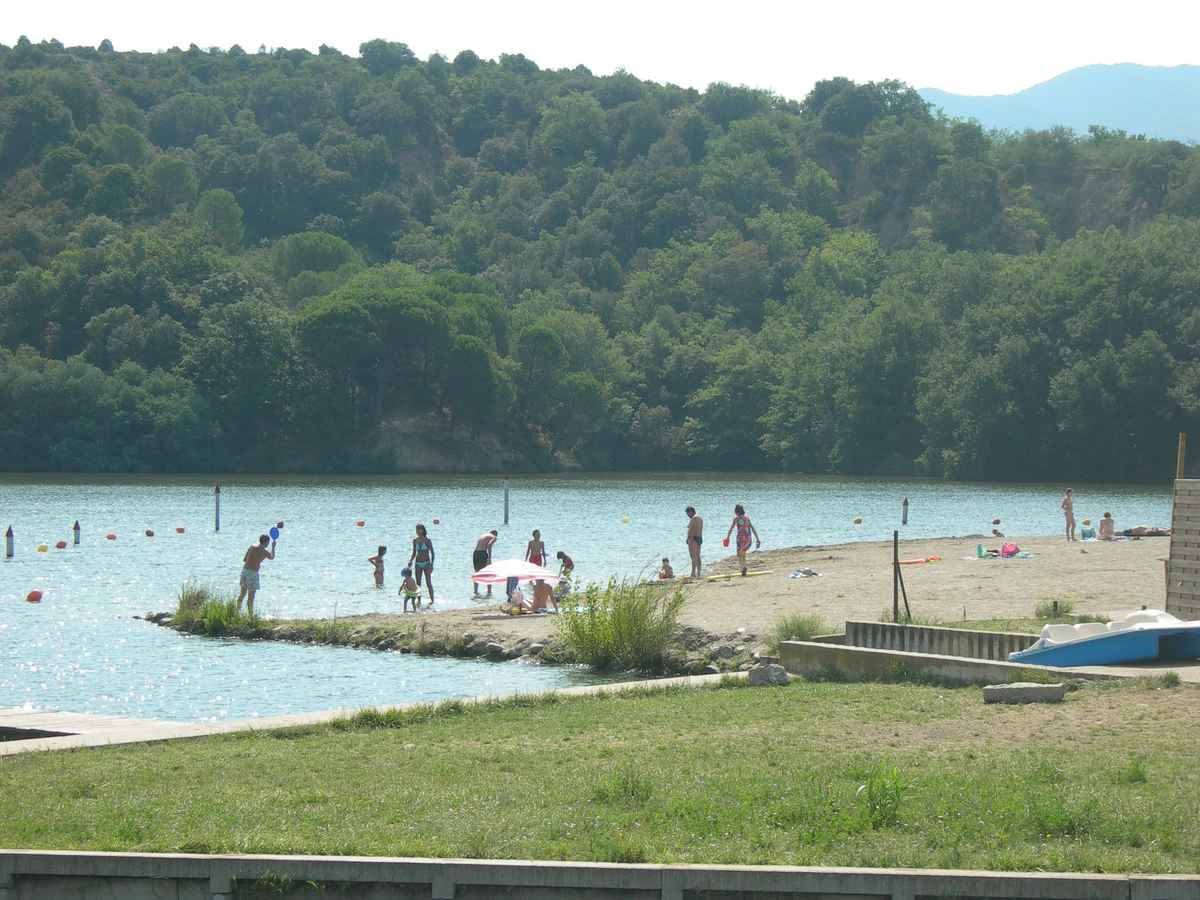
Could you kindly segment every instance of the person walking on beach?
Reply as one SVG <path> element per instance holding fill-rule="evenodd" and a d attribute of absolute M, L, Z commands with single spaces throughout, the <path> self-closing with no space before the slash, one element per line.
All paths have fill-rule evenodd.
<path fill-rule="evenodd" d="M 237 601 L 237 610 L 240 615 L 243 599 L 248 596 L 248 613 L 252 618 L 254 614 L 253 606 L 256 594 L 260 588 L 259 570 L 262 562 L 267 559 L 274 559 L 275 542 L 265 535 L 260 535 L 258 543 L 250 546 L 243 557 L 243 568 L 240 578 L 240 589 Z"/>
<path fill-rule="evenodd" d="M 416 584 L 420 585 L 423 578 L 429 594 L 429 606 L 434 604 L 434 592 L 431 579 L 435 556 L 432 540 L 428 536 L 426 527 L 418 522 L 416 526 L 416 536 L 412 542 L 412 553 L 408 564 L 414 569 Z"/>
<path fill-rule="evenodd" d="M 383 588 L 384 584 L 384 557 L 387 547 L 382 545 L 378 547 L 376 555 L 368 558 L 368 562 L 372 564 L 374 568 L 374 577 L 376 588 Z"/>
<path fill-rule="evenodd" d="M 1075 535 L 1076 522 L 1073 513 L 1073 500 L 1072 489 L 1067 488 L 1060 507 L 1064 514 L 1065 524 L 1066 538 L 1068 542 L 1076 540 Z"/>
<path fill-rule="evenodd" d="M 699 577 L 701 573 L 701 550 L 704 521 L 696 512 L 694 507 L 688 506 L 685 511 L 689 520 L 686 535 L 686 542 L 691 562 L 691 577 Z"/>
<path fill-rule="evenodd" d="M 476 573 L 491 563 L 493 547 L 498 537 L 497 529 L 483 533 L 478 539 L 473 552 L 473 568 Z M 492 594 L 492 588 L 490 583 L 487 587 L 486 596 L 490 598 Z M 473 583 L 474 596 L 478 596 L 478 584 Z"/>
<path fill-rule="evenodd" d="M 525 556 L 525 560 L 537 566 L 545 566 L 547 559 L 546 549 L 544 543 L 541 538 L 539 529 L 534 529 L 532 533 L 532 539 L 528 542 Z"/>
<path fill-rule="evenodd" d="M 750 519 L 746 514 L 742 504 L 736 504 L 735 509 L 735 515 L 724 542 L 728 546 L 730 536 L 736 528 L 736 551 L 742 577 L 747 574 L 746 554 L 749 549 L 752 535 L 757 549 L 761 548 L 761 541 Z"/>

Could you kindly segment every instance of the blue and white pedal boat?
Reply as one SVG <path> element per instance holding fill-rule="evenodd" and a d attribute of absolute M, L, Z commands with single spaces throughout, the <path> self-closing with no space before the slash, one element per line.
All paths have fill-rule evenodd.
<path fill-rule="evenodd" d="M 1045 625 L 1037 642 L 1027 649 L 1009 654 L 1009 661 L 1059 667 L 1108 665 L 1156 660 L 1183 660 L 1200 658 L 1200 621 L 1183 621 L 1166 612 L 1154 610 L 1140 610 L 1131 612 L 1114 614 L 1113 622 Z"/>

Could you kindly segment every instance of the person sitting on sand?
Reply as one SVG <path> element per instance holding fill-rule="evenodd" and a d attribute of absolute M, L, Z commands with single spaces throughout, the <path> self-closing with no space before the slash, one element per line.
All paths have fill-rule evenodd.
<path fill-rule="evenodd" d="M 1099 523 L 1098 534 L 1098 539 L 1102 541 L 1112 541 L 1115 536 L 1115 521 L 1112 516 L 1111 512 L 1105 511 Z"/>
<path fill-rule="evenodd" d="M 378 547 L 376 555 L 368 558 L 368 562 L 372 564 L 374 568 L 374 577 L 376 588 L 384 588 L 384 557 L 387 547 L 382 545 Z"/>
<path fill-rule="evenodd" d="M 658 573 L 658 580 L 670 580 L 674 578 L 674 573 L 669 561 L 669 558 L 663 558 L 661 567 Z"/>
<path fill-rule="evenodd" d="M 533 600 L 531 608 L 532 612 L 549 611 L 552 606 L 555 611 L 559 608 L 551 586 L 541 579 L 539 579 L 534 583 L 533 594 Z"/>
<path fill-rule="evenodd" d="M 529 610 L 530 606 L 518 584 L 512 588 L 508 595 L 509 611 L 514 613 Z"/>
<path fill-rule="evenodd" d="M 412 568 L 406 567 L 401 570 L 401 574 L 404 579 L 399 593 L 404 597 L 402 612 L 406 612 L 411 601 L 413 613 L 419 611 L 420 605 L 420 590 L 419 586 L 413 577 Z"/>

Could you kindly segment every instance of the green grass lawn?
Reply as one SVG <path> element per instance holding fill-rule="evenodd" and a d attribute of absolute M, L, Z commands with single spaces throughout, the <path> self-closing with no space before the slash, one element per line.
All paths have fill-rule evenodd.
<path fill-rule="evenodd" d="M 1134 685 L 1089 685 L 1054 707 L 984 707 L 979 690 L 892 684 L 795 683 L 785 688 L 722 687 L 582 698 L 534 698 L 475 707 L 458 704 L 313 728 L 0 758 L 0 846 L 115 850 L 485 857 L 627 861 L 1179 872 L 1200 871 L 1200 768 L 1194 764 L 1200 690 L 1145 681 Z"/>

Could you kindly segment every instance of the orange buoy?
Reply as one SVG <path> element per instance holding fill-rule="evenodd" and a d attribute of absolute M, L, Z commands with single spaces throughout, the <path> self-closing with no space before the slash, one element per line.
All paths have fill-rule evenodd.
<path fill-rule="evenodd" d="M 357 522 L 355 523 L 357 527 L 364 527 L 365 525 L 365 520 L 360 520 L 355 521 Z"/>
<path fill-rule="evenodd" d="M 178 534 L 184 534 L 185 532 L 185 528 L 183 527 L 176 527 L 174 531 Z"/>
<path fill-rule="evenodd" d="M 30 591 L 25 598 L 26 602 L 33 603 L 40 603 L 43 597 L 43 592 L 35 589 Z"/>
<path fill-rule="evenodd" d="M 105 535 L 106 540 L 115 541 L 117 538 L 117 534 L 110 532 Z"/>
<path fill-rule="evenodd" d="M 66 549 L 67 545 L 66 541 L 61 540 L 55 543 L 55 548 L 61 550 Z"/>

